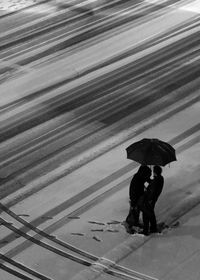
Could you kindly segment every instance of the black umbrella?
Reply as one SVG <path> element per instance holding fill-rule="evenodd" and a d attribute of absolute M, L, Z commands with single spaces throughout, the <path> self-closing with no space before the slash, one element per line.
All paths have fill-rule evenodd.
<path fill-rule="evenodd" d="M 135 161 L 143 165 L 157 165 L 164 166 L 169 163 L 177 160 L 176 158 L 175 149 L 169 144 L 161 140 L 152 138 L 152 139 L 145 138 L 141 140 L 132 144 L 126 148 L 127 154 L 127 158 Z"/>

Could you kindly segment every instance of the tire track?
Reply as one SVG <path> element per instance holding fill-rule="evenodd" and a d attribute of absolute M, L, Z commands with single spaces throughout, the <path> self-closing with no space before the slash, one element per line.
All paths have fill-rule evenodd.
<path fill-rule="evenodd" d="M 87 84 L 83 87 L 81 85 L 80 90 L 76 89 L 71 91 L 66 98 L 66 92 L 59 95 L 59 101 L 57 97 L 51 99 L 51 103 L 47 105 L 54 105 L 53 109 L 55 110 L 56 106 L 59 106 L 59 102 L 60 104 L 66 103 L 65 98 L 68 102 L 70 101 L 69 97 L 71 96 L 72 103 L 68 104 L 69 109 L 74 109 L 80 105 L 80 97 L 89 96 L 90 93 L 97 94 L 92 97 L 88 97 L 91 99 L 92 98 L 93 100 L 98 96 L 107 88 L 109 88 L 108 92 L 116 88 L 116 84 L 114 87 L 114 84 L 119 78 L 115 78 L 120 76 L 120 82 L 117 86 L 123 85 L 124 81 L 127 83 L 131 83 L 135 81 L 139 75 L 145 71 L 145 67 L 150 69 L 154 69 L 156 64 L 158 64 L 165 59 L 169 59 L 172 60 L 172 56 L 170 59 L 171 51 L 167 52 L 167 49 L 165 49 L 161 52 L 155 53 L 156 58 L 158 57 L 160 58 L 155 60 L 152 58 L 152 54 L 143 59 L 139 60 L 136 65 L 132 63 L 127 67 L 126 72 L 124 68 L 112 72 L 106 80 L 106 76 L 96 80 L 91 83 Z M 17 106 L 22 102 L 31 102 L 42 94 L 46 94 L 51 88 L 46 88 L 43 92 L 43 90 L 36 92 L 32 95 L 17 101 L 17 105 L 11 104 L 7 105 L 9 109 L 11 105 Z M 16 122 L 14 122 L 13 126 L 20 122 L 19 117 Z M 101 88 L 99 88 L 99 84 L 103 83 L 105 85 Z M 167 53 L 167 57 L 163 57 L 163 53 Z M 37 114 L 37 111 L 32 111 L 32 114 Z M 83 99 L 82 102 L 86 103 L 87 99 Z M 10 125 L 7 123 L 3 126 L 7 127 Z M 53 90 L 57 88 L 56 84 L 52 89 Z M 176 55 L 179 50 L 173 54 Z M 195 55 L 198 55 L 198 49 Z M 62 86 L 62 84 L 58 84 L 57 86 Z M 3 127 L 1 124 L 1 128 L 3 132 Z M 194 42 L 192 42 L 194 47 L 195 47 Z M 27 114 L 26 119 L 29 118 Z M 172 46 L 173 49 L 176 46 Z M 46 106 L 45 102 L 43 106 Z M 196 43 L 199 44 L 198 40 Z M 17 130 L 20 131 L 19 127 Z M 131 78 L 135 76 L 136 78 Z M 11 122 L 13 119 L 11 117 Z M 43 112 L 43 109 L 40 111 Z M 25 112 L 22 114 L 25 115 Z M 78 95 L 78 97 L 74 96 Z M 59 111 L 63 111 L 56 109 Z M 150 57 L 152 60 L 151 62 Z M 94 84 L 97 83 L 97 85 Z M 33 121 L 33 119 L 30 120 Z"/>
<path fill-rule="evenodd" d="M 48 51 L 45 50 L 41 57 L 42 49 L 46 49 L 45 45 L 47 45 L 47 41 L 50 40 L 48 44 L 52 45 L 51 40 L 52 37 L 54 41 L 59 39 L 60 42 L 54 44 L 53 48 L 50 47 L 50 51 L 52 55 L 59 55 L 58 51 L 61 45 L 61 50 L 66 49 L 66 42 L 68 42 L 68 39 L 60 40 L 58 35 L 56 36 L 55 32 L 51 34 L 43 29 L 42 37 L 40 35 L 42 31 L 37 28 L 35 29 L 40 33 L 36 38 L 36 43 L 29 37 L 34 35 L 28 33 L 27 46 L 24 38 L 20 39 L 19 40 L 20 45 L 15 47 L 11 50 L 5 52 L 1 52 L 0 57 L 5 61 L 9 61 L 9 66 L 2 66 L 1 72 L 4 72 L 0 76 L 1 83 L 5 81 L 14 75 L 19 75 L 25 71 L 24 66 L 31 63 L 45 63 L 43 58 L 47 56 L 47 60 L 49 56 Z M 76 44 L 77 40 L 81 41 L 79 37 L 84 37 L 84 31 L 83 25 L 85 16 L 87 20 L 87 12 L 85 13 L 71 18 L 71 22 L 73 23 L 74 27 L 72 26 L 70 30 L 66 31 L 61 30 L 58 25 L 63 25 L 63 23 L 59 22 L 53 24 L 48 27 L 54 29 L 59 30 L 60 36 L 66 38 L 66 32 L 71 32 L 71 35 L 69 37 L 69 44 Z M 110 20 L 114 22 L 115 19 L 112 19 L 112 16 L 108 16 L 101 19 L 96 19 L 97 23 L 99 20 L 100 28 L 104 25 L 108 27 L 109 24 L 105 22 L 105 25 L 102 21 Z M 35 58 L 31 57 L 33 52 L 35 56 L 35 48 L 36 46 L 39 50 L 37 53 Z M 95 20 L 91 23 L 86 23 L 86 27 L 90 25 L 93 27 Z M 69 29 L 69 24 L 65 21 L 64 27 L 66 24 L 66 30 Z M 73 37 L 76 29 L 78 28 L 81 30 Z M 88 32 L 91 32 L 85 30 L 87 39 L 82 39 L 88 41 Z M 11 41 L 7 46 L 14 44 L 14 47 L 16 42 Z M 109 7 L 113 5 L 113 2 L 105 5 Z M 7 37 L 9 38 L 14 37 L 9 33 Z M 83 17 L 83 22 L 80 21 L 80 17 Z M 30 31 L 30 32 L 34 31 L 32 26 Z M 117 3 L 118 5 L 118 1 L 114 1 L 116 6 Z M 48 39 L 44 36 L 47 36 L 51 39 Z M 42 39 L 43 43 L 40 43 Z M 126 17 L 123 19 L 126 20 Z M 5 42 L 4 46 L 7 43 Z M 116 20 L 120 20 L 120 18 Z M 78 23 L 79 27 L 77 27 Z M 100 29 L 100 33 L 102 32 Z M 48 23 L 48 18 L 47 21 Z M 43 24 L 44 26 L 44 21 Z"/>
<path fill-rule="evenodd" d="M 106 32 L 115 28 L 121 27 L 123 25 L 138 19 L 143 18 L 147 15 L 154 13 L 158 11 L 164 7 L 159 5 L 152 5 L 145 3 L 144 9 L 135 14 L 126 16 L 122 17 L 121 16 L 113 18 L 110 14 L 107 18 L 103 16 L 103 19 L 98 19 L 94 22 L 86 24 L 84 28 L 82 26 L 77 28 L 70 31 L 72 35 L 71 35 L 63 31 L 61 36 L 51 35 L 51 36 L 56 43 L 50 46 L 51 40 L 49 41 L 45 40 L 45 45 L 49 44 L 49 48 L 43 51 L 39 50 L 39 53 L 35 55 L 35 54 L 31 57 L 29 54 L 27 58 L 23 58 L 21 55 L 20 61 L 13 61 L 13 63 L 23 66 L 34 61 L 41 59 L 41 58 L 49 55 L 72 46 L 90 38 L 93 38 L 100 34 L 106 33 Z M 46 34 L 51 30 L 49 29 L 55 29 L 56 25 L 54 23 L 52 26 L 48 26 L 43 30 L 35 31 L 24 37 L 16 39 L 18 40 L 8 42 L 1 45 L 0 48 L 1 51 L 5 49 L 9 48 L 18 44 L 25 43 L 25 40 L 31 40 L 35 37 Z M 40 47 L 41 49 L 41 44 L 34 46 L 34 49 Z M 7 57 L 6 53 L 1 54 L 7 58 L 11 59 L 11 57 Z M 63 25 L 63 23 L 57 23 L 58 27 Z M 29 48 L 26 50 L 30 53 L 31 49 Z M 135 9 L 133 3 L 133 11 Z M 169 1 L 169 6 L 172 2 Z M 33 45 L 33 40 L 30 44 Z M 167 4 L 163 6 L 166 7 L 168 4 Z M 68 39 L 65 37 L 68 36 Z M 132 8 L 132 4 L 130 7 Z M 62 39 L 64 36 L 64 40 Z"/>
<path fill-rule="evenodd" d="M 7 266 L 0 263 L 0 268 L 5 271 L 12 275 L 13 275 L 21 279 L 26 280 L 34 280 L 34 279 L 27 276 Z"/>
<path fill-rule="evenodd" d="M 197 67 L 193 67 L 187 72 L 183 69 L 177 71 L 177 69 L 168 75 L 164 74 L 164 79 L 162 76 L 158 79 L 155 80 L 155 86 L 151 85 L 154 81 L 150 83 L 151 90 L 150 92 L 146 85 L 143 90 L 138 91 L 138 96 L 133 94 L 133 89 L 126 92 L 127 98 L 123 95 L 119 95 L 119 98 L 111 98 L 110 103 L 106 97 L 106 105 L 103 100 L 103 108 L 99 107 L 89 113 L 89 118 L 87 122 L 90 123 L 94 120 L 102 123 L 102 126 L 96 126 L 91 130 L 83 130 L 80 135 L 76 125 L 74 128 L 70 133 L 72 122 L 70 121 L 68 126 L 67 121 L 65 127 L 62 127 L 62 132 L 56 135 L 53 135 L 53 138 L 47 138 L 47 141 L 36 145 L 35 147 L 31 146 L 31 150 L 24 151 L 15 158 L 11 157 L 10 160 L 1 164 L 1 169 L 3 173 L 4 168 L 14 176 L 24 169 L 24 171 L 31 168 L 40 161 L 42 163 L 53 157 L 58 157 L 59 152 L 62 156 L 62 160 L 64 161 L 64 154 L 66 153 L 66 158 L 70 158 L 74 155 L 73 151 L 77 144 L 81 149 L 86 150 L 88 143 L 90 148 L 93 141 L 97 144 L 97 137 L 98 139 L 98 143 L 106 139 L 108 132 L 119 130 L 126 124 L 126 128 L 128 127 L 126 117 L 129 117 L 129 123 L 132 112 L 135 112 L 133 116 L 134 122 L 130 125 L 133 125 L 145 118 L 144 113 L 140 113 L 140 109 L 147 107 L 148 110 L 150 104 L 154 105 L 154 103 L 165 100 L 162 105 L 166 107 L 176 102 L 179 102 L 181 98 L 187 97 L 193 93 L 181 91 L 180 90 L 183 86 L 199 76 L 198 72 L 199 66 L 197 63 Z M 170 75 L 172 78 L 173 83 L 170 85 Z M 24 163 L 20 163 L 22 156 Z M 20 132 L 19 126 L 15 128 Z M 165 86 L 166 82 L 168 82 L 169 86 Z M 72 155 L 70 157 L 70 150 L 72 151 Z M 138 111 L 138 118 L 135 116 Z M 176 79 L 176 83 L 174 84 L 174 79 Z M 11 132 L 14 133 L 14 127 Z M 71 136 L 69 140 L 69 131 Z M 180 88 L 178 92 L 176 88 Z M 74 122 L 78 122 L 76 118 Z M 82 119 L 85 119 L 85 114 Z M 150 113 L 146 115 L 149 117 Z M 95 112 L 96 109 L 97 115 Z"/>
<path fill-rule="evenodd" d="M 6 227 L 12 231 L 22 236 L 26 239 L 41 247 L 46 249 L 58 255 L 71 260 L 84 266 L 85 266 L 89 267 L 93 265 L 93 262 L 85 260 L 85 259 L 66 252 L 53 246 L 41 241 L 40 241 L 21 231 L 15 227 L 8 223 L 4 219 L 0 218 L 0 220 L 5 226 Z M 104 269 L 104 273 L 110 274 L 116 277 L 118 277 L 129 280 L 137 280 L 139 279 L 135 277 L 136 273 L 137 272 L 132 272 L 132 271 L 121 266 L 115 265 L 114 268 L 108 268 L 106 265 L 102 264 L 98 264 L 100 267 Z M 39 278 L 40 279 L 48 280 L 50 279 L 45 276 L 43 276 L 36 272 L 24 266 L 20 266 L 17 262 L 13 261 L 8 257 L 1 255 L 0 254 L 0 258 L 5 261 L 11 263 L 15 266 L 18 267 L 25 272 L 27 272 Z M 21 279 L 33 280 L 28 277 L 26 279 L 26 276 L 20 273 L 16 273 L 14 270 L 10 270 L 9 272 L 16 275 L 23 277 L 25 277 Z M 7 267 L 0 263 L 0 267 L 4 269 Z M 147 280 L 154 280 L 154 278 L 148 277 Z M 119 270 L 123 270 L 123 274 L 121 271 Z M 143 275 L 138 273 L 138 274 L 140 275 L 138 276 Z M 143 278 L 138 278 L 141 279 L 145 279 Z"/>
<path fill-rule="evenodd" d="M 41 21 L 36 20 L 36 21 L 32 27 L 29 23 L 27 27 L 22 25 L 18 32 L 15 29 L 12 34 L 12 29 L 7 36 L 5 33 L 1 38 L 0 50 L 3 50 L 12 46 L 14 46 L 21 42 L 24 44 L 27 40 L 33 39 L 40 35 L 44 35 L 50 32 L 63 27 L 67 24 L 73 23 L 76 20 L 81 20 L 87 17 L 87 13 L 80 14 L 69 17 L 69 15 L 65 13 L 61 18 L 58 13 L 58 19 L 53 17 L 50 21 L 48 16 L 46 21 L 45 18 L 42 18 Z M 73 32 L 80 30 L 79 29 L 84 31 L 85 28 L 92 26 L 95 24 L 99 24 L 101 26 L 105 20 L 107 25 L 110 21 L 111 23 L 115 20 L 120 20 L 121 17 L 114 17 L 113 19 L 113 14 L 100 18 L 92 19 L 83 26 L 81 23 L 78 28 L 69 30 Z M 68 34 L 64 31 L 61 36 L 52 36 L 53 41 L 58 40 L 64 37 Z M 113 6 L 112 2 L 105 5 L 100 7 L 108 9 Z M 134 10 L 135 4 L 130 4 L 129 9 Z M 120 0 L 115 1 L 115 5 L 122 1 Z M 153 5 L 145 5 L 145 9 L 147 7 Z"/>
<path fill-rule="evenodd" d="M 176 76 L 177 80 L 177 84 L 171 84 L 167 85 L 165 94 L 169 94 L 169 93 L 181 88 L 181 86 L 185 85 L 198 78 L 198 74 L 197 74 L 199 70 L 198 59 L 196 64 L 195 62 L 195 67 L 193 68 L 190 66 L 185 68 L 192 73 L 189 74 L 191 75 L 186 75 L 187 79 L 185 79 L 180 75 L 184 75 L 185 69 L 179 72 L 179 75 Z M 113 269 L 108 269 L 108 267 L 104 266 L 103 269 L 107 273 L 111 275 L 119 277 L 123 277 L 123 279 L 136 279 L 135 276 L 138 279 L 145 279 L 141 277 L 143 276 L 136 275 L 131 272 L 127 270 L 123 270 L 124 274 L 120 272 L 122 272 L 118 266 L 118 271 L 112 270 Z M 114 115 L 114 110 L 113 113 L 113 119 L 110 119 L 110 114 L 108 114 L 108 118 L 101 119 L 101 121 L 105 123 L 109 127 L 113 125 L 116 121 L 118 121 L 117 117 L 122 118 L 128 118 L 130 123 L 131 122 L 131 118 L 129 118 L 129 112 L 125 114 L 122 112 L 123 115 L 120 115 L 118 111 L 117 115 Z M 54 247 L 50 245 L 50 250 L 55 253 L 55 252 L 67 258 L 69 258 L 74 261 L 81 263 L 84 265 L 89 266 L 94 265 L 94 263 L 92 262 L 85 261 L 84 259 L 75 257 L 72 255 L 67 256 L 64 252 L 64 255 L 61 249 L 58 253 L 57 248 L 54 252 Z M 189 133 L 194 133 L 199 130 L 199 125 L 196 125 L 196 126 L 185 132 L 181 135 L 178 135 L 176 138 L 172 139 L 172 143 L 174 141 L 175 142 L 182 137 L 187 137 L 187 135 L 193 135 Z M 200 139 L 198 135 L 191 140 L 186 143 L 187 144 L 182 145 L 178 151 L 184 150 L 189 148 L 193 145 L 199 142 Z M 62 242 L 62 246 L 68 246 L 68 244 L 64 243 L 60 240 L 58 240 L 53 237 L 53 238 L 49 235 L 46 232 L 38 231 L 37 227 L 33 227 L 38 234 L 43 235 L 47 234 L 46 236 L 47 238 L 49 237 L 52 242 Z M 19 277 L 26 277 L 21 279 L 31 279 L 20 273 L 1 264 L 1 268 Z M 104 194 L 103 193 L 100 199 L 100 197 L 92 202 L 90 200 L 89 205 L 85 206 L 82 207 L 82 211 L 87 209 L 87 207 L 91 207 L 95 204 L 93 203 L 98 203 L 100 200 L 104 198 Z M 27 239 L 33 241 L 34 241 L 35 244 L 39 245 L 39 243 L 35 242 L 35 237 L 31 237 L 25 233 L 24 234 L 25 230 L 22 235 L 22 236 Z M 10 230 L 18 232 L 18 234 L 22 231 L 13 227 L 9 227 L 12 225 L 7 224 Z M 198 53 L 198 50 L 193 50 L 195 51 L 191 53 L 191 58 L 193 57 L 195 58 Z M 91 145 L 91 142 L 87 141 L 89 142 L 83 143 L 83 149 L 84 148 Z M 163 101 L 163 109 L 166 105 L 170 107 L 169 99 L 168 102 L 164 103 Z M 113 126 L 114 128 L 123 126 L 123 122 L 119 124 L 115 124 L 118 126 Z M 131 99 L 128 99 L 126 103 L 124 103 L 125 108 L 127 108 L 127 104 L 129 103 Z M 153 75 L 157 73 L 157 69 L 156 68 L 154 73 L 153 71 L 152 74 L 148 76 L 150 79 L 151 75 Z M 116 192 L 116 188 L 112 190 L 109 190 L 110 196 L 115 190 Z M 41 242 L 42 246 L 43 247 L 47 249 L 46 244 L 45 246 L 46 243 Z M 177 102 L 181 99 L 177 93 L 176 102 Z M 97 137 L 98 136 L 94 136 L 94 131 L 92 131 L 91 135 L 93 139 L 93 137 Z M 84 138 L 85 137 L 89 135 L 81 135 L 79 136 Z M 169 71 L 171 66 L 168 63 L 169 67 L 169 68 L 165 70 Z M 48 279 L 46 278 L 39 278 L 40 277 L 42 276 L 38 275 L 38 278 L 41 279 Z M 165 71 L 163 67 L 163 73 L 161 74 L 165 75 Z M 184 98 L 186 98 L 187 94 L 181 96 Z M 127 185 L 127 181 L 125 181 L 123 186 Z M 26 269 L 27 268 L 21 266 L 22 270 Z M 162 73 L 162 67 L 158 68 Z M 13 263 L 13 265 L 17 267 L 17 263 Z M 23 223 L 25 222 L 22 218 L 21 222 Z M 195 99 L 195 101 L 199 100 L 198 97 Z M 72 145 L 76 144 L 73 140 Z M 146 104 L 147 105 L 149 106 L 148 100 Z M 193 73 L 191 72 L 191 68 L 193 69 Z M 166 76 L 166 80 L 170 77 Z M 119 110 L 117 106 L 115 110 Z M 9 262 L 10 260 L 8 257 L 7 261 Z M 137 107 L 140 104 L 136 103 Z M 120 184 L 119 188 L 123 187 Z M 30 230 L 30 228 L 28 225 L 24 224 L 24 225 L 29 227 Z M 138 111 L 141 108 L 139 107 L 138 107 Z M 109 193 L 106 193 L 106 198 L 108 194 Z M 163 78 L 163 84 L 165 80 Z M 157 86 L 158 88 L 159 86 L 159 82 Z M 149 95 L 149 98 L 151 98 L 151 95 Z M 151 110 L 155 110 L 155 107 Z M 131 168 L 133 168 L 133 165 L 131 165 Z M 15 251 L 18 248 L 14 248 Z M 12 251 L 10 253 L 12 256 Z M 103 133 L 101 130 L 100 128 L 101 133 Z M 21 247 L 19 246 L 18 250 Z M 198 43 L 197 41 L 197 45 L 198 47 Z M 175 70 L 179 70 L 178 68 Z M 162 99 L 158 101 L 162 101 Z M 71 248 L 74 249 L 75 251 L 75 248 Z M 100 265 L 101 267 L 101 264 L 97 264 Z M 138 102 L 140 102 L 139 99 Z M 130 94 L 129 92 L 128 95 Z M 121 108 L 122 110 L 122 105 Z M 105 113 L 104 116 L 105 118 Z M 186 138 L 181 138 L 184 139 Z M 94 141 L 96 140 L 95 138 Z M 52 140 L 47 140 L 50 141 Z M 50 225 L 53 226 L 55 225 Z M 41 238 L 40 236 L 39 239 Z M 48 249 L 49 251 L 49 246 Z M 151 278 L 146 278 L 149 279 Z"/>
<path fill-rule="evenodd" d="M 8 263 L 17 268 L 18 268 L 24 272 L 25 272 L 42 280 L 52 280 L 51 278 L 47 277 L 44 275 L 39 273 L 34 270 L 33 270 L 22 264 L 11 259 L 0 253 L 0 260 L 2 260 L 7 263 Z M 1 262 L 0 267 L 0 268 L 5 270 L 10 273 L 20 278 L 21 279 L 31 279 L 26 277 L 23 273 L 19 273 L 17 270 L 9 269 L 11 270 L 6 270 L 4 265 Z"/>
<path fill-rule="evenodd" d="M 1 210 L 5 211 L 9 215 L 30 229 L 37 233 L 36 238 L 29 235 L 13 226 L 5 220 L 1 218 L 1 223 L 12 231 L 22 236 L 26 239 L 31 241 L 36 244 L 50 251 L 84 265 L 89 266 L 95 266 L 99 267 L 105 273 L 107 273 L 117 277 L 121 277 L 124 279 L 135 279 L 155 280 L 155 278 L 150 277 L 116 264 L 117 263 L 109 263 L 105 264 L 104 260 L 78 248 L 60 240 L 55 237 L 48 234 L 44 231 L 40 230 L 24 220 L 8 209 L 8 208 L 1 204 Z M 108 190 L 92 200 L 88 202 L 80 208 L 74 211 L 77 215 L 77 211 L 80 213 L 93 206 L 103 200 L 109 195 L 118 190 L 127 185 L 131 177 Z M 36 276 L 40 279 L 48 280 L 50 279 L 32 270 L 25 266 L 23 266 L 6 256 L 11 254 L 13 258 L 13 254 L 10 252 L 17 250 L 15 248 L 5 255 L 0 254 L 0 258 L 4 261 L 10 263 L 19 268 L 32 275 Z M 87 261 L 84 259 L 71 254 L 68 254 L 61 250 L 57 249 L 53 246 L 49 245 L 44 242 L 38 240 L 44 237 L 52 241 L 52 242 L 70 250 L 93 261 L 94 262 Z M 179 153 L 192 146 L 199 142 L 200 136 L 197 136 L 190 140 L 186 143 L 179 147 L 178 146 L 177 152 Z M 170 141 L 171 144 L 187 134 L 189 138 L 192 129 L 189 130 L 176 137 Z M 52 224 L 48 228 L 52 227 Z M 18 245 L 19 248 L 22 245 Z M 56 224 L 60 223 L 58 221 Z M 100 261 L 103 260 L 103 263 Z"/>
<path fill-rule="evenodd" d="M 117 78 L 113 79 L 113 77 L 118 77 L 119 74 L 122 82 L 131 76 L 137 76 L 141 73 L 145 72 L 146 69 L 151 69 L 155 67 L 155 64 L 163 64 L 164 61 L 170 60 L 174 57 L 178 56 L 179 58 L 180 53 L 183 54 L 189 49 L 193 50 L 196 46 L 198 49 L 200 42 L 199 36 L 199 31 L 194 29 L 194 33 L 190 34 L 189 35 L 174 42 L 169 45 L 164 47 L 159 50 L 152 52 L 144 57 L 136 60 L 133 68 L 133 62 L 125 65 L 125 66 L 115 70 L 92 81 L 92 83 L 81 85 L 79 93 L 82 87 L 85 91 L 86 89 L 90 91 L 97 81 L 100 83 L 104 84 L 104 87 L 109 86 L 111 79 L 113 84 L 120 79 Z M 4 113 L 8 110 L 13 110 L 17 107 L 22 105 L 28 102 L 31 102 L 36 99 L 43 96 L 47 95 L 50 91 L 55 90 L 65 85 L 69 82 L 69 78 L 56 84 L 48 86 L 35 92 L 10 103 L 4 106 L 0 106 L 0 112 Z M 141 46 L 134 48 L 122 55 L 112 58 L 105 63 L 100 64 L 82 73 L 79 73 L 79 77 L 80 77 L 100 69 L 113 63 L 136 54 L 138 51 L 143 50 L 149 47 L 156 46 L 155 38 L 152 42 L 153 44 L 148 45 L 144 44 L 143 48 L 141 49 Z M 165 40 L 165 34 L 162 35 L 163 40 Z"/>
<path fill-rule="evenodd" d="M 129 172 L 139 164 L 133 162 L 129 164 L 93 185 L 82 191 L 73 197 L 65 201 L 61 204 L 52 209 L 47 212 L 43 213 L 42 216 L 52 217 L 57 215 L 68 208 L 84 199 L 98 191 L 102 189 L 107 185 L 115 181 Z M 30 229 L 36 232 L 38 237 L 44 237 L 49 239 L 53 242 L 66 248 L 72 250 L 74 249 L 74 247 L 53 237 L 48 234 L 62 226 L 66 223 L 70 222 L 71 220 L 66 221 L 66 217 L 62 217 L 61 221 L 56 222 L 48 227 L 42 231 L 36 228 L 44 222 L 40 217 L 37 218 L 30 223 L 18 216 L 1 203 L 0 204 L 0 209 L 5 212 L 16 220 L 25 226 L 19 229 L 26 234 Z M 183 140 L 189 138 L 194 134 L 194 137 L 190 140 L 184 144 L 180 145 L 177 149 L 177 154 L 179 154 L 190 148 L 194 145 L 199 142 L 200 136 L 195 134 L 199 131 L 200 127 L 200 123 L 178 135 L 168 142 L 173 146 L 177 145 Z M 107 190 L 91 200 L 72 213 L 68 214 L 68 216 L 78 216 L 101 201 L 110 195 L 119 190 L 127 185 L 131 178 L 131 177 L 122 182 Z M 6 246 L 3 241 L 9 240 L 10 243 L 15 239 L 15 235 L 12 234 L 2 239 L 2 244 L 0 244 L 0 248 Z M 85 255 L 85 257 L 89 257 L 93 260 L 96 260 L 95 257 L 91 255 Z M 80 254 L 81 251 L 74 251 Z"/>
<path fill-rule="evenodd" d="M 196 102 L 198 102 L 200 97 L 199 96 L 198 92 L 197 91 L 196 97 L 192 95 L 190 100 L 188 100 L 188 97 L 186 93 L 185 101 L 182 96 L 181 98 L 181 103 L 179 99 L 179 106 L 177 107 L 175 100 L 172 101 L 174 107 L 175 105 L 175 109 L 170 110 L 167 114 L 162 115 L 157 119 L 150 123 L 150 127 L 151 126 L 165 120 L 170 117 L 174 114 L 190 106 Z M 148 128 L 149 125 L 145 125 L 140 128 L 136 130 L 131 130 L 121 138 L 120 136 L 118 140 L 111 141 L 110 144 L 108 142 L 106 145 L 103 149 L 97 150 L 93 153 L 92 159 L 95 158 L 101 154 L 102 154 L 109 150 L 110 147 L 118 145 L 122 142 L 131 138 L 132 134 L 137 135 L 143 131 Z M 73 164 L 69 169 L 69 167 L 63 172 L 62 173 L 57 175 L 49 180 L 49 183 L 62 177 L 62 176 L 66 176 L 68 174 L 74 170 L 72 169 L 79 167 L 87 162 L 91 160 L 91 158 L 84 157 L 82 160 L 80 158 L 78 165 L 76 164 L 73 168 Z M 12 177 L 11 176 L 11 180 L 4 183 L 1 187 L 1 196 L 4 197 L 7 195 L 9 191 L 11 186 L 12 186 L 12 191 L 17 190 L 15 189 L 21 188 L 21 184 L 17 185 L 16 185 L 15 181 L 18 177 L 17 176 L 13 182 Z M 151 114 L 155 113 L 155 107 L 157 108 L 159 107 L 161 111 L 166 109 L 166 107 L 164 103 L 163 105 L 162 100 L 158 103 L 154 104 L 152 108 L 149 110 L 153 113 Z M 35 188 L 36 189 L 42 189 L 42 188 L 46 187 L 46 183 L 42 183 L 41 185 Z M 132 121 L 130 118 L 129 121 L 131 126 L 134 119 L 137 123 L 138 119 L 135 120 L 135 118 L 135 114 Z M 144 116 L 143 111 L 142 111 L 138 113 L 143 115 L 143 119 L 144 121 Z M 67 159 L 69 157 L 70 153 L 67 152 L 66 155 Z M 83 150 L 85 150 L 87 146 L 82 146 Z M 39 169 L 44 168 L 44 164 L 43 167 L 42 166 L 38 167 Z M 32 173 L 32 174 L 35 172 L 33 168 Z M 89 145 L 90 149 L 91 147 L 91 142 Z M 149 116 L 149 113 L 147 113 L 147 116 Z M 54 161 L 56 161 L 56 158 L 54 158 Z M 19 177 L 20 179 L 20 175 L 18 175 Z M 32 193 L 27 194 L 28 195 Z"/>

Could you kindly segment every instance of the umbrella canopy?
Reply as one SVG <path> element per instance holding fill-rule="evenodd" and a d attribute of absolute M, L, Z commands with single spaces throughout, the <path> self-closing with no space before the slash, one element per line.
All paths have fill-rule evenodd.
<path fill-rule="evenodd" d="M 132 144 L 126 148 L 127 154 L 127 158 L 135 161 L 143 165 L 157 165 L 164 166 L 169 163 L 177 160 L 176 158 L 175 149 L 169 144 L 165 142 L 155 138 L 151 139 L 145 138 L 141 140 Z"/>

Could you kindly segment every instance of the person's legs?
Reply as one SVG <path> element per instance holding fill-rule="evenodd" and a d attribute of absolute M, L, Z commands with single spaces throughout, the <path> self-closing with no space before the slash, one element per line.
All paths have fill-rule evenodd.
<path fill-rule="evenodd" d="M 157 228 L 157 223 L 155 213 L 153 208 L 152 210 L 149 217 L 150 221 L 150 232 L 153 232 L 151 233 L 156 232 L 158 231 Z"/>
<path fill-rule="evenodd" d="M 137 207 L 133 209 L 133 221 L 132 226 L 139 226 L 139 219 L 140 211 Z"/>
<path fill-rule="evenodd" d="M 132 210 L 130 206 L 129 212 L 126 218 L 126 220 L 125 220 L 128 225 L 131 224 L 132 214 Z"/>
<path fill-rule="evenodd" d="M 142 212 L 143 222 L 143 231 L 141 233 L 145 234 L 143 235 L 148 235 L 149 233 L 149 224 L 150 222 L 148 213 L 145 211 Z"/>
<path fill-rule="evenodd" d="M 137 208 L 130 207 L 128 216 L 127 217 L 125 221 L 127 223 L 125 224 L 127 232 L 131 234 L 135 233 L 136 231 L 137 230 L 132 227 L 137 226 L 135 227 L 139 226 L 139 218 L 140 210 Z"/>
<path fill-rule="evenodd" d="M 140 210 L 136 207 L 130 207 L 128 216 L 127 216 L 126 220 L 127 224 L 131 225 L 130 226 L 130 227 L 139 225 L 139 218 Z"/>
<path fill-rule="evenodd" d="M 151 233 L 157 232 L 157 223 L 156 219 L 155 210 L 154 211 L 155 207 L 155 203 L 156 202 L 152 203 L 148 206 L 150 206 L 149 211 L 150 228 L 150 230 Z"/>
<path fill-rule="evenodd" d="M 142 212 L 143 214 L 143 234 L 147 235 L 151 232 L 157 232 L 157 225 L 156 218 L 154 210 L 154 205 L 150 205 L 152 204 L 146 202 L 144 205 Z"/>

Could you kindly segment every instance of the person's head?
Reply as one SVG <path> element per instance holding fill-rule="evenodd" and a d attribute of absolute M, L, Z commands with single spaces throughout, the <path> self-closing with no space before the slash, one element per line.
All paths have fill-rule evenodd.
<path fill-rule="evenodd" d="M 153 169 L 154 176 L 160 176 L 162 173 L 162 168 L 159 166 L 154 166 Z"/>
<path fill-rule="evenodd" d="M 139 168 L 138 173 L 146 180 L 148 180 L 151 176 L 151 170 L 148 166 L 144 165 L 141 165 Z"/>

